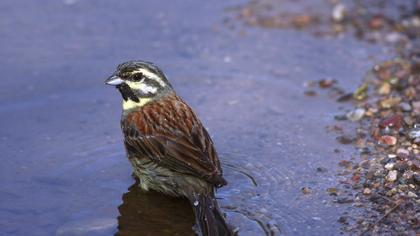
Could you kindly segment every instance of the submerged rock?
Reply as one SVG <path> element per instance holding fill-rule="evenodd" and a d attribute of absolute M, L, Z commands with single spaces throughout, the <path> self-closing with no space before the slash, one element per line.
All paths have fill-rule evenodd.
<path fill-rule="evenodd" d="M 358 108 L 354 110 L 347 113 L 346 116 L 348 120 L 353 121 L 353 122 L 358 121 L 363 118 L 363 117 L 365 113 L 365 109 L 361 108 Z"/>

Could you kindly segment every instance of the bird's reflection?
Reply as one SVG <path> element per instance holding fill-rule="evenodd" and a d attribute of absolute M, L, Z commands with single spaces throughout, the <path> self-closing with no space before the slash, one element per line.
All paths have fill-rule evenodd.
<path fill-rule="evenodd" d="M 118 219 L 118 232 L 114 235 L 119 236 L 140 236 L 169 235 L 194 235 L 192 228 L 194 221 L 194 216 L 191 207 L 186 199 L 169 197 L 153 191 L 143 191 L 135 184 L 130 187 L 128 192 L 123 195 L 123 204 L 119 206 L 120 215 Z"/>

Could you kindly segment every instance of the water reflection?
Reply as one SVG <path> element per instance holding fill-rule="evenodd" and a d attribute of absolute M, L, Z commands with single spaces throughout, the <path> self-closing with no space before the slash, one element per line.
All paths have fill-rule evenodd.
<path fill-rule="evenodd" d="M 119 236 L 138 236 L 142 235 L 146 236 L 159 235 L 195 235 L 192 230 L 194 219 L 193 213 L 188 201 L 186 199 L 170 197 L 153 191 L 143 191 L 135 184 L 130 187 L 128 192 L 123 195 L 123 204 L 119 206 L 120 215 L 118 219 L 118 232 L 114 235 Z"/>

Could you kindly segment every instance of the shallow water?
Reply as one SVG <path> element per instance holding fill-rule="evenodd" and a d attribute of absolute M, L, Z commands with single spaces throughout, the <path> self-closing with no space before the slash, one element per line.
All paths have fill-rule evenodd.
<path fill-rule="evenodd" d="M 119 123 L 121 109 L 119 93 L 103 84 L 103 80 L 112 73 L 117 63 L 131 59 L 141 59 L 153 61 L 162 67 L 178 92 L 194 108 L 214 139 L 224 167 L 224 172 L 229 185 L 219 190 L 217 194 L 231 224 L 239 227 L 241 235 L 335 235 L 340 233 L 338 218 L 347 206 L 333 203 L 325 190 L 338 184 L 337 163 L 353 152 L 353 148 L 337 144 L 334 136 L 327 133 L 325 127 L 333 122 L 333 116 L 339 112 L 339 106 L 324 93 L 314 98 L 303 96 L 305 81 L 332 77 L 350 91 L 357 87 L 359 80 L 374 62 L 368 56 L 383 54 L 378 47 L 349 38 L 333 39 L 320 39 L 305 33 L 288 30 L 243 29 L 247 33 L 225 27 L 223 20 L 228 13 L 224 10 L 245 1 L 216 2 L 180 1 L 81 1 L 75 0 L 34 2 L 9 0 L 0 2 L 0 32 L 2 39 L 0 63 L 2 76 L 0 91 L 1 156 L 0 175 L 0 235 L 158 235 L 191 235 L 192 214 L 185 200 L 171 198 L 152 193 L 142 193 L 134 186 L 129 164 L 125 157 Z M 310 187 L 313 192 L 308 195 L 302 194 L 301 187 Z M 317 172 L 317 167 L 325 167 L 327 172 Z M 342 151 L 338 154 L 333 151 L 337 148 Z"/>

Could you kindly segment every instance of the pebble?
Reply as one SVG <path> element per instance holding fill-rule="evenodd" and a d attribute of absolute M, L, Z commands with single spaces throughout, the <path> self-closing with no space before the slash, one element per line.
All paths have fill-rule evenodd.
<path fill-rule="evenodd" d="M 363 117 L 365 113 L 365 109 L 361 108 L 358 108 L 354 110 L 347 113 L 346 116 L 348 120 L 353 121 L 353 122 L 358 121 L 362 118 L 363 118 Z"/>
<path fill-rule="evenodd" d="M 390 127 L 391 128 L 400 129 L 402 125 L 402 121 L 403 119 L 402 115 L 396 114 L 398 115 L 394 115 L 383 120 L 379 123 L 379 127 L 382 128 Z"/>
<path fill-rule="evenodd" d="M 333 196 L 337 196 L 338 195 L 338 191 L 337 188 L 328 188 L 327 191 L 329 194 L 329 195 Z"/>
<path fill-rule="evenodd" d="M 403 175 L 403 178 L 407 180 L 411 179 L 414 175 L 414 172 L 410 170 L 406 171 L 405 171 Z"/>
<path fill-rule="evenodd" d="M 372 191 L 372 190 L 368 188 L 364 188 L 363 193 L 363 194 L 368 195 L 370 195 Z"/>
<path fill-rule="evenodd" d="M 332 19 L 337 22 L 339 22 L 343 21 L 344 18 L 346 13 L 346 9 L 344 5 L 342 4 L 336 4 L 332 10 Z"/>
<path fill-rule="evenodd" d="M 398 148 L 400 149 L 397 149 L 396 153 L 397 155 L 400 159 L 404 159 L 409 158 L 407 157 L 411 154 L 410 153 L 407 149 L 402 148 Z"/>
<path fill-rule="evenodd" d="M 336 200 L 337 203 L 342 204 L 349 203 L 353 203 L 354 201 L 353 199 L 346 197 L 338 197 Z"/>
<path fill-rule="evenodd" d="M 387 176 L 387 180 L 391 182 L 395 182 L 393 181 L 397 180 L 397 176 L 398 174 L 397 170 L 393 170 L 389 171 L 389 172 Z"/>
<path fill-rule="evenodd" d="M 395 154 L 388 154 L 388 158 L 392 159 L 397 157 L 397 155 Z"/>
<path fill-rule="evenodd" d="M 382 95 L 386 95 L 390 93 L 391 89 L 391 85 L 390 84 L 386 82 L 387 83 L 384 83 L 380 86 L 378 90 L 378 94 Z"/>
<path fill-rule="evenodd" d="M 399 103 L 400 103 L 401 99 L 400 97 L 393 97 L 385 99 L 381 101 L 380 100 L 380 105 L 381 107 L 386 109 L 391 108 Z"/>
<path fill-rule="evenodd" d="M 411 111 L 411 109 L 412 109 L 410 104 L 405 102 L 401 102 L 403 103 L 400 103 L 400 107 L 402 111 L 407 112 Z"/>
<path fill-rule="evenodd" d="M 414 193 L 410 191 L 407 193 L 408 197 L 413 198 L 417 198 L 418 196 Z"/>
<path fill-rule="evenodd" d="M 417 113 L 420 113 L 420 101 L 414 101 L 416 102 L 412 102 L 412 106 L 413 110 Z"/>
<path fill-rule="evenodd" d="M 311 192 L 311 188 L 309 187 L 304 187 L 302 188 L 301 189 L 302 193 L 306 195 L 306 194 L 310 194 Z"/>
<path fill-rule="evenodd" d="M 354 138 L 350 136 L 346 135 L 342 135 L 336 138 L 336 139 L 339 143 L 344 144 L 351 144 L 354 140 Z"/>
<path fill-rule="evenodd" d="M 408 134 L 408 136 L 412 139 L 420 138 L 420 128 L 418 127 L 411 129 Z"/>
<path fill-rule="evenodd" d="M 385 169 L 390 170 L 392 170 L 393 169 L 395 164 L 393 163 L 389 163 L 385 165 Z"/>
<path fill-rule="evenodd" d="M 379 142 L 387 145 L 392 146 L 396 145 L 397 141 L 398 140 L 394 137 L 389 135 L 383 135 L 385 136 L 381 136 Z"/>

